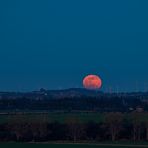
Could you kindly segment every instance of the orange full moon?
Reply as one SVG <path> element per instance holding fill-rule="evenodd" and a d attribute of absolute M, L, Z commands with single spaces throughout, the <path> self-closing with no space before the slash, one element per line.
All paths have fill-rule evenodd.
<path fill-rule="evenodd" d="M 83 80 L 83 86 L 87 89 L 100 89 L 102 85 L 102 81 L 100 77 L 96 75 L 90 75 L 86 76 Z"/>

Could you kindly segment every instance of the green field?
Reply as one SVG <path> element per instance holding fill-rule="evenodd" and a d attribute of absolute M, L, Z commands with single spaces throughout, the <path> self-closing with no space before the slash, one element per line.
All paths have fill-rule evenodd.
<path fill-rule="evenodd" d="M 52 112 L 54 113 L 50 113 L 44 114 L 45 113 L 40 114 L 36 113 L 23 114 L 11 115 L 0 115 L 0 123 L 4 123 L 9 122 L 9 121 L 15 119 L 13 120 L 17 119 L 19 121 L 23 120 L 24 121 L 36 121 L 45 120 L 49 122 L 57 121 L 61 123 L 63 123 L 67 120 L 71 118 L 75 118 L 79 120 L 81 122 L 85 122 L 94 121 L 98 123 L 98 122 L 103 121 L 104 116 L 103 112 L 102 114 L 100 113 L 85 113 L 81 112 L 75 113 L 56 113 Z"/>
<path fill-rule="evenodd" d="M 129 147 L 133 148 L 137 147 L 138 148 L 148 148 L 148 145 L 142 145 L 144 146 L 140 145 L 103 145 L 103 144 L 101 145 L 97 144 L 99 145 L 95 144 L 46 144 L 48 143 L 42 144 L 32 143 L 28 144 L 30 143 L 0 143 L 0 147 L 3 148 L 9 148 L 13 147 L 18 148 L 27 148 L 25 147 L 30 148 L 131 148 Z"/>
<path fill-rule="evenodd" d="M 74 118 L 78 121 L 82 123 L 87 123 L 85 122 L 93 121 L 97 123 L 102 122 L 103 122 L 106 114 L 109 114 L 107 113 L 89 112 L 75 112 L 71 113 L 65 112 L 46 112 L 48 113 L 40 112 L 17 112 L 16 114 L 11 112 L 10 113 L 12 114 L 2 114 L 5 112 L 1 113 L 0 114 L 0 123 L 5 123 L 13 120 L 16 121 L 27 121 L 25 122 L 34 121 L 43 121 L 52 122 L 56 121 L 61 123 L 65 123 L 65 121 L 70 120 L 68 119 Z M 124 118 L 128 119 L 126 120 L 131 120 L 131 115 L 132 114 L 124 113 Z M 141 116 L 143 120 L 147 120 L 148 119 L 148 115 L 147 114 L 143 114 L 143 116 Z"/>

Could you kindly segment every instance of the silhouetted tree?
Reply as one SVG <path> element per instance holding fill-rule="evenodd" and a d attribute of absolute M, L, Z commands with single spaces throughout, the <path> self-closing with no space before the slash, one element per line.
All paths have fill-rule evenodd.
<path fill-rule="evenodd" d="M 118 136 L 119 133 L 122 125 L 123 118 L 123 114 L 121 113 L 117 113 L 119 112 L 113 113 L 114 112 L 110 113 L 107 113 L 105 116 L 105 123 L 108 125 L 111 136 L 112 141 L 115 141 Z"/>
<path fill-rule="evenodd" d="M 141 140 L 141 136 L 143 125 L 144 119 L 143 121 L 144 117 L 143 119 L 143 113 L 135 112 L 134 112 L 130 114 L 131 118 L 131 121 L 133 125 L 133 139 L 134 141 L 139 140 Z"/>
<path fill-rule="evenodd" d="M 85 130 L 84 131 L 85 128 L 83 124 L 81 124 L 79 119 L 75 117 L 73 117 L 69 118 L 66 122 L 68 127 L 68 134 L 71 139 L 73 139 L 74 143 L 75 142 L 81 138 L 82 137 L 83 137 Z"/>

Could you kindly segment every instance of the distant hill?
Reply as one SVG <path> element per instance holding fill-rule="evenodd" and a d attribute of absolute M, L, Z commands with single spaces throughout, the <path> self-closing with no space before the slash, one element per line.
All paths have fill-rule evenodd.
<path fill-rule="evenodd" d="M 92 90 L 88 90 L 83 88 L 68 88 L 70 89 L 56 90 L 50 90 L 40 89 L 39 91 L 25 92 L 0 92 L 0 109 L 1 111 L 6 110 L 17 111 L 15 110 L 22 111 L 42 110 L 51 111 L 76 111 L 101 111 L 99 112 L 108 111 L 120 111 L 124 112 L 132 110 L 134 110 L 137 108 L 141 108 L 146 111 L 148 111 L 148 93 L 146 92 L 120 93 L 106 93 L 99 91 Z"/>
<path fill-rule="evenodd" d="M 70 98 L 77 97 L 88 96 L 92 97 L 99 96 L 103 94 L 103 92 L 95 90 L 90 90 L 82 88 L 68 88 L 70 89 L 56 90 L 51 90 L 43 91 L 43 93 L 45 93 L 47 95 L 54 97 L 62 98 L 65 97 Z M 41 90 L 40 92 L 42 92 Z"/>
<path fill-rule="evenodd" d="M 77 97 L 75 98 L 84 97 L 104 97 L 108 98 L 113 97 L 126 97 L 143 99 L 148 99 L 148 92 L 136 92 L 118 93 L 105 93 L 101 91 L 97 90 L 91 90 L 83 88 L 73 88 L 57 90 L 47 90 L 42 88 L 38 91 L 26 92 L 0 92 L 0 98 L 22 98 L 22 97 L 35 99 L 39 97 L 42 98 L 42 97 L 44 98 L 45 97 L 50 99 L 50 98 L 54 99 L 53 98 L 57 99 L 62 98 L 72 98 Z"/>

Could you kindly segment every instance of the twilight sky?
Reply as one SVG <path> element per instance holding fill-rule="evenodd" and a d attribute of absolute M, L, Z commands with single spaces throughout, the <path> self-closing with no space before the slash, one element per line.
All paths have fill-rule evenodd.
<path fill-rule="evenodd" d="M 42 87 L 48 89 L 57 89 L 73 87 L 82 87 L 82 80 L 85 75 L 90 74 L 99 74 L 103 81 L 103 86 L 102 90 L 107 90 L 111 88 L 116 91 L 117 86 L 120 91 L 148 90 L 148 7 L 148 0 L 0 0 L 0 91 L 12 90 L 21 91 L 35 90 Z"/>

